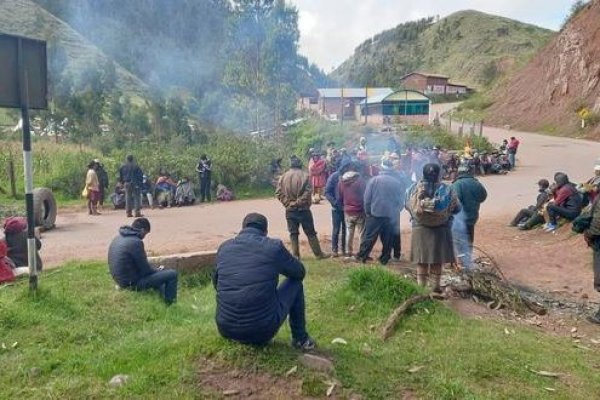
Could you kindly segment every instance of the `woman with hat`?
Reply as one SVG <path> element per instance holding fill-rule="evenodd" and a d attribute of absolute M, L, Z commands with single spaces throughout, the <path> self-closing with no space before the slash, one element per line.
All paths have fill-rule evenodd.
<path fill-rule="evenodd" d="M 88 164 L 88 170 L 86 176 L 85 187 L 87 195 L 87 204 L 89 215 L 101 215 L 97 210 L 97 206 L 100 199 L 100 185 L 98 177 L 96 171 L 98 164 L 93 161 Z"/>

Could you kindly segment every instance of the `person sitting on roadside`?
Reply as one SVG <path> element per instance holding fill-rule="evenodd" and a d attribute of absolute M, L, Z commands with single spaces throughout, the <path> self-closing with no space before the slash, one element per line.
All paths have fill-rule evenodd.
<path fill-rule="evenodd" d="M 600 191 L 600 164 L 597 163 L 594 167 L 594 176 L 588 180 L 584 183 L 577 186 L 577 190 L 581 193 L 582 199 L 582 206 L 585 207 L 593 203 L 597 196 Z"/>
<path fill-rule="evenodd" d="M 147 218 L 136 218 L 130 226 L 124 226 L 119 229 L 119 235 L 113 239 L 108 250 L 108 261 L 110 272 L 114 280 L 120 288 L 142 291 L 153 289 L 158 290 L 167 305 L 174 303 L 177 297 L 178 272 L 174 270 L 166 270 L 162 267 L 156 268 L 149 264 L 145 250 L 143 240 L 151 230 L 151 225 Z"/>
<path fill-rule="evenodd" d="M 545 223 L 543 212 L 544 207 L 550 198 L 549 187 L 549 181 L 545 179 L 540 179 L 538 182 L 538 193 L 535 204 L 520 210 L 508 226 L 517 227 L 521 230 L 528 230 L 539 224 Z"/>
<path fill-rule="evenodd" d="M 176 184 L 171 178 L 170 174 L 162 169 L 156 182 L 155 187 L 157 199 L 160 208 L 167 207 L 171 207 L 173 203 L 173 198 L 176 188 Z"/>
<path fill-rule="evenodd" d="M 14 281 L 17 276 L 26 275 L 30 272 L 28 267 L 16 267 L 15 263 L 8 257 L 8 246 L 5 240 L 0 240 L 0 284 Z"/>
<path fill-rule="evenodd" d="M 188 177 L 185 177 L 179 181 L 176 188 L 175 195 L 175 202 L 178 207 L 182 206 L 191 205 L 195 204 L 195 196 L 192 184 Z"/>
<path fill-rule="evenodd" d="M 3 228 L 4 230 L 5 240 L 8 247 L 8 251 L 7 255 L 14 263 L 16 267 L 29 267 L 28 254 L 28 246 L 27 242 L 28 238 L 28 233 L 27 231 L 28 225 L 26 217 L 8 217 L 4 222 Z M 41 271 L 43 267 L 43 263 L 39 254 L 42 244 L 39 238 L 36 235 L 35 239 L 36 245 L 36 267 L 37 271 Z"/>
<path fill-rule="evenodd" d="M 562 217 L 570 221 L 574 220 L 581 213 L 582 207 L 582 199 L 575 187 L 569 180 L 568 176 L 565 173 L 559 172 L 554 175 L 555 185 L 553 192 L 554 200 L 548 204 L 547 209 L 548 221 L 544 228 L 545 232 L 552 232 L 558 228 L 558 218 Z"/>
<path fill-rule="evenodd" d="M 144 174 L 143 177 L 141 192 L 142 198 L 141 197 L 141 202 L 142 204 L 145 196 L 146 199 L 149 207 L 153 209 L 154 207 L 154 196 L 153 194 L 154 190 L 152 181 L 148 176 Z"/>
<path fill-rule="evenodd" d="M 232 190 L 231 190 L 224 185 L 222 184 L 218 184 L 216 190 L 216 197 L 218 201 L 222 201 L 226 202 L 235 200 L 235 195 Z"/>
<path fill-rule="evenodd" d="M 126 205 L 126 196 L 124 184 L 120 182 L 117 182 L 115 186 L 114 192 L 110 195 L 111 202 L 113 203 L 114 209 L 125 209 Z"/>
<path fill-rule="evenodd" d="M 226 241 L 218 249 L 215 270 L 213 276 L 213 284 L 216 290 L 216 323 L 220 334 L 225 338 L 249 345 L 266 345 L 272 340 L 288 316 L 292 335 L 292 346 L 305 351 L 315 348 L 315 342 L 306 331 L 305 303 L 303 281 L 305 274 L 305 269 L 302 263 L 288 251 L 280 240 L 268 238 L 268 221 L 263 215 L 256 213 L 249 213 L 242 222 L 242 231 L 234 238 Z M 280 274 L 287 278 L 278 286 Z"/>

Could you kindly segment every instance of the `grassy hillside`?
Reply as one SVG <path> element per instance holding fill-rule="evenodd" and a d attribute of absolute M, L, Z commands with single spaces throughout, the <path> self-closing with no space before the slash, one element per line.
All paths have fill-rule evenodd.
<path fill-rule="evenodd" d="M 57 74 L 67 74 L 73 77 L 74 86 L 83 81 L 86 73 L 91 69 L 109 65 L 115 69 L 117 85 L 125 94 L 136 95 L 143 95 L 149 90 L 142 81 L 113 61 L 68 25 L 31 1 L 27 0 L 0 0 L 0 32 L 45 40 L 48 42 L 49 73 L 51 82 L 59 81 Z"/>
<path fill-rule="evenodd" d="M 405 74 L 416 70 L 420 70 L 448 75 L 455 81 L 478 87 L 489 85 L 514 68 L 527 62 L 553 35 L 552 31 L 505 18 L 470 10 L 458 12 L 436 22 L 431 18 L 405 23 L 391 30 L 385 31 L 366 41 L 356 48 L 354 55 L 333 72 L 332 77 L 343 82 L 361 85 L 397 86 L 399 78 Z"/>

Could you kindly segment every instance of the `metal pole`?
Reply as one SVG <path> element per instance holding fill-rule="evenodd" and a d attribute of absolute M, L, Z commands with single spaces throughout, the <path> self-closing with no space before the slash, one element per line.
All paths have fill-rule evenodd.
<path fill-rule="evenodd" d="M 30 291 L 36 291 L 38 286 L 38 275 L 36 261 L 35 225 L 33 209 L 33 182 L 30 126 L 28 104 L 28 77 L 23 58 L 23 42 L 19 38 L 17 52 L 19 75 L 18 82 L 22 117 L 24 173 L 25 179 L 25 196 L 28 226 L 27 231 L 28 257 L 29 273 L 29 285 Z"/>

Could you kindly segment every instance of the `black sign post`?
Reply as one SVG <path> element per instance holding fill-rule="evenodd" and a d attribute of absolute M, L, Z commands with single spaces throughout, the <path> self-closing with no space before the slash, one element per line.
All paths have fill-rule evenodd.
<path fill-rule="evenodd" d="M 36 259 L 35 226 L 33 204 L 33 176 L 29 108 L 47 109 L 47 83 L 46 42 L 15 36 L 0 34 L 0 68 L 3 72 L 0 76 L 0 107 L 21 108 L 23 139 L 23 149 L 25 188 L 25 195 L 28 229 L 28 263 L 30 271 L 29 286 L 31 291 L 36 291 L 38 286 L 38 273 Z"/>

